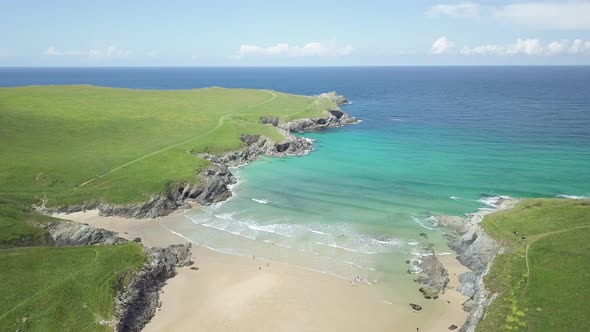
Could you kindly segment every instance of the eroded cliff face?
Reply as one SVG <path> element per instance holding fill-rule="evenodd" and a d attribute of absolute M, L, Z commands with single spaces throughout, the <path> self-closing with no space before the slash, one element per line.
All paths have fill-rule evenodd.
<path fill-rule="evenodd" d="M 503 252 L 502 246 L 492 238 L 488 236 L 480 225 L 486 215 L 499 210 L 507 209 L 515 205 L 517 200 L 506 197 L 499 197 L 495 204 L 496 209 L 492 211 L 482 211 L 468 215 L 465 219 L 452 216 L 443 216 L 437 217 L 438 221 L 450 231 L 449 237 L 450 239 L 449 246 L 458 253 L 457 259 L 472 271 L 463 273 L 458 277 L 461 284 L 458 288 L 460 292 L 469 298 L 463 305 L 464 310 L 470 313 L 466 322 L 459 331 L 474 332 L 477 323 L 484 318 L 486 310 L 497 296 L 486 289 L 483 278 L 488 272 L 495 257 Z"/>
<path fill-rule="evenodd" d="M 262 117 L 259 122 L 274 126 L 283 134 L 284 138 L 282 142 L 276 143 L 264 136 L 241 134 L 240 139 L 245 143 L 243 148 L 218 155 L 204 154 L 196 155 L 209 160 L 213 163 L 206 169 L 197 174 L 200 181 L 196 183 L 182 182 L 168 185 L 163 192 L 154 195 L 144 202 L 128 204 L 109 204 L 98 200 L 90 201 L 75 205 L 49 208 L 43 205 L 35 208 L 41 213 L 47 214 L 62 213 L 70 213 L 98 209 L 101 216 L 119 216 L 129 218 L 154 218 L 166 215 L 179 208 L 190 208 L 190 202 L 208 205 L 228 199 L 232 194 L 229 186 L 237 181 L 228 167 L 244 165 L 262 155 L 269 156 L 305 155 L 314 149 L 312 140 L 297 136 L 291 133 L 338 127 L 358 121 L 338 108 L 326 112 L 325 117 L 312 119 L 304 119 L 283 123 L 276 117 Z M 332 92 L 317 96 L 323 98 L 328 98 L 338 104 L 347 103 L 345 98 Z"/>
<path fill-rule="evenodd" d="M 100 244 L 117 244 L 127 242 L 127 240 L 120 237 L 114 232 L 89 226 L 89 225 L 73 222 L 56 220 L 48 223 L 40 223 L 39 226 L 47 230 L 52 239 L 52 245 L 61 247 L 62 246 L 76 246 Z"/>
<path fill-rule="evenodd" d="M 166 280 L 172 277 L 176 274 L 176 268 L 193 264 L 190 251 L 190 243 L 187 245 L 173 245 L 166 248 L 144 248 L 147 258 L 146 264 L 136 273 L 132 276 L 126 285 L 121 285 L 117 290 L 114 325 L 115 331 L 141 331 L 155 314 L 157 309 L 161 304 L 159 297 L 161 289 L 165 284 Z M 121 276 L 122 281 L 126 276 Z"/>
<path fill-rule="evenodd" d="M 127 218 L 154 218 L 169 214 L 179 208 L 187 208 L 191 206 L 187 203 L 191 201 L 204 205 L 207 205 L 227 199 L 231 196 L 231 192 L 228 187 L 236 181 L 232 174 L 226 166 L 221 164 L 214 164 L 199 173 L 199 182 L 195 184 L 184 182 L 167 185 L 163 192 L 154 195 L 144 202 L 128 204 L 112 204 L 106 203 L 96 200 L 74 205 L 59 207 L 47 207 L 43 206 L 37 207 L 37 211 L 44 214 L 65 213 L 71 213 L 95 209 L 99 210 L 99 215 L 104 216 L 119 216 Z"/>

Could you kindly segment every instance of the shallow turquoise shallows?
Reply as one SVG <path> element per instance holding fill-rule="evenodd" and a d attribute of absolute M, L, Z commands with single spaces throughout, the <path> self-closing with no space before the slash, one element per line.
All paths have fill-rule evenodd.
<path fill-rule="evenodd" d="M 424 253 L 431 242 L 439 255 L 449 253 L 433 216 L 440 214 L 460 215 L 493 206 L 493 196 L 535 197 L 584 196 L 590 194 L 590 67 L 429 67 L 425 68 L 253 68 L 79 69 L 27 70 L 2 72 L 0 85 L 11 85 L 10 77 L 19 84 L 83 83 L 142 88 L 186 88 L 216 85 L 230 87 L 267 88 L 294 93 L 311 94 L 336 90 L 352 101 L 342 108 L 363 121 L 358 124 L 304 135 L 315 140 L 315 151 L 305 157 L 263 158 L 235 172 L 240 179 L 233 198 L 224 203 L 188 212 L 186 221 L 170 226 L 172 230 L 195 242 L 225 252 L 266 257 L 349 278 L 359 276 L 373 282 L 394 284 L 397 292 L 414 292 L 405 260 Z"/>

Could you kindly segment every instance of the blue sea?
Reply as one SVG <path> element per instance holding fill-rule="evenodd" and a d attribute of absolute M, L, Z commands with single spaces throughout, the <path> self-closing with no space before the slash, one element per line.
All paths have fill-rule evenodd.
<path fill-rule="evenodd" d="M 351 103 L 341 108 L 362 121 L 358 124 L 303 135 L 315 140 L 315 151 L 305 157 L 263 158 L 243 168 L 234 170 L 241 180 L 233 189 L 235 196 L 227 202 L 187 212 L 184 223 L 169 225 L 170 230 L 192 241 L 223 252 L 244 255 L 254 254 L 347 278 L 359 275 L 372 283 L 395 284 L 397 292 L 411 284 L 405 260 L 425 253 L 425 248 L 432 244 L 439 255 L 449 251 L 433 216 L 441 214 L 463 215 L 480 209 L 493 208 L 493 196 L 532 197 L 582 197 L 590 195 L 590 67 L 333 67 L 329 68 L 30 68 L 0 69 L 0 86 L 43 84 L 91 84 L 104 86 L 149 89 L 183 89 L 213 86 L 269 89 L 298 94 L 313 95 L 333 90 L 347 97 Z"/>

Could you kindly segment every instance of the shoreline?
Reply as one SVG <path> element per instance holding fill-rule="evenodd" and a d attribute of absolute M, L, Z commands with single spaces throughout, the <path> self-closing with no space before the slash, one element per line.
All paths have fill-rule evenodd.
<path fill-rule="evenodd" d="M 451 281 L 445 293 L 436 300 L 424 300 L 417 290 L 415 301 L 405 298 L 389 301 L 383 298 L 378 285 L 363 285 L 351 286 L 350 282 L 339 277 L 283 262 L 223 253 L 195 244 L 191 250 L 198 271 L 187 267 L 177 269 L 178 274 L 167 281 L 160 295 L 162 305 L 145 329 L 145 331 L 194 329 L 196 325 L 205 330 L 232 331 L 318 331 L 322 330 L 359 331 L 407 330 L 434 331 L 447 330 L 450 325 L 462 325 L 467 316 L 460 305 L 467 299 L 455 290 L 459 286 L 458 275 L 466 270 L 452 255 L 439 256 L 449 271 Z M 164 225 L 185 218 L 181 210 L 170 215 L 153 219 L 133 219 L 99 216 L 97 210 L 54 216 L 112 231 L 127 239 L 141 238 L 143 244 L 149 247 L 165 247 L 172 244 L 186 243 L 185 239 L 168 231 Z M 424 308 L 420 311 L 412 310 L 408 302 L 419 303 Z"/>
<path fill-rule="evenodd" d="M 487 235 L 480 225 L 486 215 L 511 208 L 520 200 L 506 196 L 489 197 L 491 201 L 485 204 L 492 208 L 481 209 L 476 212 L 468 214 L 464 217 L 450 216 L 437 216 L 438 221 L 450 234 L 446 233 L 449 248 L 456 252 L 455 260 L 467 270 L 457 276 L 459 284 L 456 290 L 468 298 L 463 304 L 463 308 L 469 315 L 459 331 L 464 332 L 474 332 L 477 325 L 485 316 L 488 308 L 495 299 L 498 294 L 491 294 L 486 287 L 484 279 L 498 254 L 502 253 L 504 249 L 501 244 Z"/>
<path fill-rule="evenodd" d="M 155 193 L 146 200 L 139 203 L 113 204 L 94 199 L 70 205 L 47 207 L 45 199 L 41 201 L 39 205 L 32 206 L 39 213 L 49 215 L 59 213 L 72 213 L 97 209 L 103 216 L 117 216 L 136 219 L 163 217 L 170 214 L 179 209 L 189 208 L 192 204 L 209 205 L 225 201 L 232 197 L 231 187 L 237 182 L 230 168 L 244 166 L 262 156 L 280 157 L 308 155 L 313 149 L 313 140 L 292 134 L 296 132 L 314 131 L 329 128 L 336 128 L 351 124 L 358 123 L 358 119 L 341 110 L 339 106 L 348 103 L 345 97 L 334 92 L 329 92 L 308 98 L 326 98 L 336 105 L 335 109 L 324 109 L 324 117 L 314 118 L 304 118 L 283 122 L 277 117 L 265 116 L 258 119 L 261 124 L 273 126 L 283 135 L 283 140 L 278 143 L 263 135 L 251 135 L 241 133 L 239 139 L 245 145 L 241 148 L 225 152 L 218 155 L 192 152 L 194 156 L 210 161 L 211 165 L 202 169 L 196 174 L 199 181 L 194 182 L 180 181 L 164 187 L 163 191 Z"/>
<path fill-rule="evenodd" d="M 97 201 L 82 203 L 78 205 L 52 208 L 39 207 L 41 212 L 115 232 L 120 236 L 130 240 L 140 238 L 147 247 L 163 247 L 188 241 L 185 237 L 165 227 L 162 223 L 180 216 L 180 212 L 196 205 L 207 205 L 225 201 L 233 197 L 232 187 L 238 182 L 231 170 L 235 167 L 241 167 L 263 155 L 273 156 L 305 155 L 313 150 L 313 141 L 291 133 L 343 126 L 359 121 L 338 108 L 334 110 L 326 110 L 326 117 L 314 119 L 301 119 L 283 123 L 276 118 L 261 117 L 260 122 L 276 127 L 284 136 L 282 143 L 275 143 L 263 136 L 242 134 L 240 138 L 246 147 L 219 155 L 201 154 L 196 155 L 211 161 L 212 165 L 199 173 L 202 180 L 198 185 L 180 183 L 164 192 L 155 194 L 145 203 L 121 205 L 107 204 Z M 375 331 L 402 327 L 409 330 L 414 325 L 422 331 L 436 331 L 444 328 L 440 325 L 435 326 L 425 322 L 436 319 L 426 309 L 434 301 L 450 303 L 461 303 L 460 310 L 438 312 L 447 318 L 452 317 L 453 321 L 445 327 L 468 325 L 471 316 L 464 312 L 464 299 L 458 290 L 462 285 L 460 276 L 470 271 L 452 255 L 439 256 L 433 253 L 433 260 L 443 270 L 446 280 L 442 286 L 438 285 L 433 299 L 420 289 L 427 302 L 414 311 L 402 305 L 379 298 L 374 287 L 363 285 L 358 289 L 370 288 L 363 296 L 371 299 L 360 308 L 356 307 L 350 311 L 358 312 L 371 307 L 366 316 L 379 316 L 382 309 L 374 304 L 395 306 L 400 315 L 396 319 L 389 311 L 377 320 L 386 324 L 373 326 Z M 273 279 L 291 279 L 285 275 L 299 275 L 292 282 L 296 284 L 302 280 L 312 280 L 316 282 L 323 278 L 324 286 L 314 291 L 313 295 L 322 294 L 333 288 L 341 288 L 335 284 L 346 279 L 339 276 L 284 262 L 262 260 L 268 267 L 270 263 L 282 265 L 280 276 L 273 275 Z M 251 265 L 247 257 L 226 253 L 194 243 L 191 254 L 198 260 L 219 262 L 220 274 L 228 270 Z M 194 271 L 187 268 L 180 268 L 176 277 L 169 280 L 169 285 L 180 283 L 179 287 L 165 286 L 161 296 L 162 303 L 170 303 L 168 307 L 177 307 L 177 298 L 182 297 L 186 290 L 194 288 Z M 165 314 L 159 314 L 147 325 L 146 330 L 161 323 L 161 328 L 180 323 L 183 309 L 178 307 L 174 310 L 167 309 Z M 340 289 L 332 295 L 323 295 L 322 299 L 335 299 L 338 304 L 347 299 L 337 300 L 347 291 Z M 360 321 L 353 320 L 337 327 L 328 324 L 329 329 L 346 330 Z M 200 289 L 188 302 L 200 300 L 200 294 L 214 288 L 210 280 L 206 289 Z M 343 96 L 326 95 L 338 105 L 347 103 Z M 405 319 L 412 312 L 428 316 L 417 320 Z M 417 282 L 429 288 L 430 275 Z M 250 276 L 251 271 L 234 271 L 237 276 Z M 223 330 L 224 325 L 216 325 L 207 329 Z M 374 330 L 367 324 L 354 329 Z M 166 301 L 171 287 L 176 295 Z M 217 289 L 220 294 L 226 293 L 228 287 Z M 309 328 L 307 323 L 296 330 L 305 330 Z M 283 293 L 292 291 L 292 287 L 286 287 Z M 250 330 L 260 330 L 260 326 L 252 326 Z M 192 327 L 195 322 L 190 322 L 184 329 Z M 275 283 L 267 280 L 256 284 Z M 315 327 L 326 323 L 310 324 Z M 355 302 L 360 295 L 355 294 Z M 415 310 L 415 304 L 409 303 Z M 262 272 L 262 265 L 257 269 Z M 270 313 L 274 308 L 267 308 Z M 330 324 L 340 320 L 334 319 Z"/>

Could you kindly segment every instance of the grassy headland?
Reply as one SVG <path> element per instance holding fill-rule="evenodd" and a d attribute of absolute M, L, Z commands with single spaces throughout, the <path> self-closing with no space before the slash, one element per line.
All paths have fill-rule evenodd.
<path fill-rule="evenodd" d="M 279 143 L 284 137 L 275 127 L 259 123 L 262 116 L 277 117 L 284 121 L 324 116 L 327 109 L 335 107 L 329 99 L 300 96 L 265 90 L 211 88 L 187 90 L 139 90 L 77 85 L 72 86 L 32 86 L 0 89 L 0 165 L 0 202 L 25 213 L 29 205 L 44 199 L 48 206 L 69 205 L 95 199 L 110 203 L 128 203 L 144 201 L 152 195 L 163 190 L 166 184 L 181 181 L 195 183 L 199 181 L 197 173 L 210 163 L 206 160 L 196 157 L 193 152 L 219 153 L 241 147 L 240 134 L 262 134 Z M 15 217 L 14 210 L 1 208 L 0 213 L 0 227 L 10 228 L 10 234 L 32 230 L 21 222 L 22 213 Z"/>
<path fill-rule="evenodd" d="M 484 320 L 478 324 L 477 331 L 590 331 L 590 308 L 586 304 L 590 292 L 590 200 L 538 199 L 528 199 L 521 202 L 513 208 L 486 216 L 482 224 L 486 232 L 499 241 L 507 250 L 496 258 L 485 280 L 486 286 L 492 291 L 500 294 L 490 307 Z"/>
<path fill-rule="evenodd" d="M 336 107 L 329 99 L 291 95 L 267 90 L 255 90 L 214 88 L 166 91 L 121 89 L 82 85 L 70 86 L 39 86 L 0 88 L 0 225 L 0 330 L 64 331 L 111 330 L 108 321 L 113 318 L 115 289 L 144 264 L 146 257 L 137 243 L 107 246 L 51 247 L 53 243 L 47 231 L 35 225 L 54 219 L 36 213 L 31 206 L 42 201 L 49 206 L 71 205 L 89 200 L 100 200 L 107 203 L 129 203 L 145 201 L 154 194 L 163 191 L 168 184 L 183 181 L 194 183 L 199 182 L 198 173 L 210 162 L 194 155 L 201 152 L 218 153 L 243 147 L 240 134 L 263 135 L 278 143 L 284 139 L 282 133 L 273 126 L 260 123 L 260 117 L 274 117 L 284 121 L 325 116 L 327 110 Z"/>

